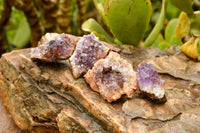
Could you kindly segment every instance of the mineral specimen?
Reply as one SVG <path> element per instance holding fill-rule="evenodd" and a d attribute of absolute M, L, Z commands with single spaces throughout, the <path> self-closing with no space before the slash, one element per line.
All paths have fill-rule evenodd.
<path fill-rule="evenodd" d="M 69 60 L 70 62 L 72 71 L 74 78 L 79 78 L 82 74 L 86 73 L 89 69 L 91 69 L 96 61 L 105 57 L 107 54 L 109 50 L 103 43 L 99 42 L 99 39 L 92 33 L 88 35 L 85 35 L 81 38 L 77 44 L 76 48 L 73 54 L 70 58 Z"/>
<path fill-rule="evenodd" d="M 45 43 L 37 47 L 32 49 L 31 55 L 31 59 L 34 60 L 36 60 L 48 62 L 54 62 L 58 60 L 61 60 L 69 58 L 72 54 L 75 48 L 76 44 L 78 40 L 79 39 L 77 39 L 71 35 L 64 34 L 60 34 L 60 35 L 55 38 L 57 39 L 52 40 L 47 43 Z"/>
<path fill-rule="evenodd" d="M 142 93 L 143 93 L 149 97 L 156 102 L 161 103 L 166 102 L 165 92 L 164 85 L 164 80 L 161 79 L 158 74 L 154 69 L 153 65 L 152 64 L 148 64 L 144 62 L 142 62 L 142 63 L 138 69 L 137 74 L 137 78 L 139 87 Z"/>
<path fill-rule="evenodd" d="M 87 83 L 89 83 L 91 88 L 95 91 L 99 92 L 103 97 L 105 99 L 109 102 L 115 101 L 121 97 L 122 95 L 128 98 L 131 98 L 135 93 L 137 89 L 137 84 L 136 73 L 133 69 L 131 65 L 125 60 L 121 58 L 119 54 L 114 52 L 110 52 L 108 56 L 104 59 L 99 60 L 95 63 L 93 68 L 87 72 L 84 76 Z"/>
<path fill-rule="evenodd" d="M 43 44 L 46 43 L 51 42 L 49 41 L 54 40 L 61 34 L 55 33 L 47 33 L 43 36 L 42 37 L 38 43 L 38 46 Z"/>

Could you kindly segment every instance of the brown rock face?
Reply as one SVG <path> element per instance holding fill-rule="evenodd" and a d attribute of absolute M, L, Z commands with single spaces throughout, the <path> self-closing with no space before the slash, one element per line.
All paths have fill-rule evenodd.
<path fill-rule="evenodd" d="M 57 118 L 59 130 L 62 133 L 68 133 L 72 131 L 78 133 L 96 133 L 94 132 L 101 133 L 105 133 L 107 132 L 100 127 L 102 126 L 100 126 L 86 113 L 82 113 L 79 111 L 69 106 L 66 107 L 66 108 L 61 111 L 61 113 L 59 113 Z"/>
<path fill-rule="evenodd" d="M 0 133 L 28 133 L 28 131 L 23 130 L 18 127 L 13 120 L 11 116 L 5 107 L 4 107 L 2 99 L 0 94 L 0 115 L 1 113 L 0 118 Z"/>
<path fill-rule="evenodd" d="M 114 52 L 110 52 L 108 56 L 104 59 L 102 59 L 96 62 L 93 68 L 87 72 L 85 76 L 84 76 L 86 80 L 90 85 L 93 90 L 99 92 L 103 97 L 105 99 L 109 102 L 115 101 L 121 97 L 123 95 L 128 98 L 131 98 L 135 93 L 137 89 L 137 83 L 136 74 L 131 65 L 125 60 L 121 58 L 119 54 Z"/>
<path fill-rule="evenodd" d="M 196 62 L 190 59 L 180 52 L 178 47 L 173 46 L 165 50 L 161 50 L 153 48 L 137 48 L 130 46 L 120 45 L 121 52 L 119 53 L 122 58 L 128 61 L 136 71 L 139 65 L 143 60 L 154 65 L 155 69 L 161 73 L 166 73 L 158 75 L 165 81 L 165 94 L 167 98 L 167 102 L 163 104 L 156 104 L 144 96 L 137 93 L 130 99 L 121 99 L 115 102 L 109 103 L 98 93 L 91 89 L 84 78 L 74 79 L 70 69 L 69 60 L 64 60 L 51 63 L 44 63 L 32 61 L 30 55 L 31 49 L 27 49 L 19 50 L 4 54 L 0 60 L 0 91 L 3 102 L 17 126 L 25 130 L 35 133 L 52 133 L 81 131 L 88 133 L 139 133 L 143 132 L 154 133 L 166 132 L 170 133 L 175 132 L 188 132 L 195 133 L 200 132 L 200 113 L 200 84 L 199 86 L 200 79 L 199 70 L 200 66 L 200 62 Z M 107 79 L 110 75 L 109 72 L 120 77 L 121 74 L 109 68 L 103 71 Z M 116 83 L 116 87 L 121 86 L 121 83 Z M 118 82 L 119 78 L 114 79 Z"/>

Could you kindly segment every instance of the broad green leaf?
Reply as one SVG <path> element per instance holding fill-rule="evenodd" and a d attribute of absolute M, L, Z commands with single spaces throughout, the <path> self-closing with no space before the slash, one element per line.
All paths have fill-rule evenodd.
<path fill-rule="evenodd" d="M 159 34 L 158 36 L 151 46 L 154 47 L 159 48 L 159 43 L 163 41 L 164 41 L 164 39 L 162 35 L 163 34 Z"/>
<path fill-rule="evenodd" d="M 169 43 L 172 37 L 175 33 L 176 27 L 178 23 L 178 19 L 173 19 L 169 21 L 166 27 L 165 32 L 165 38 Z"/>
<path fill-rule="evenodd" d="M 23 18 L 22 19 L 16 32 L 15 37 L 13 43 L 16 47 L 21 48 L 25 47 L 26 45 L 30 40 L 31 35 L 31 31 L 28 23 L 25 17 Z"/>
<path fill-rule="evenodd" d="M 129 44 L 137 46 L 139 43 L 144 34 L 145 31 L 148 25 L 150 20 L 151 8 L 151 4 L 150 0 L 110 0 L 107 5 L 105 9 L 105 18 L 107 26 L 111 29 L 110 30 L 117 39 L 123 43 Z"/>
<path fill-rule="evenodd" d="M 104 20 L 104 0 L 93 0 L 94 4 L 98 11 L 101 15 Z"/>
<path fill-rule="evenodd" d="M 190 20 L 186 13 L 184 12 L 182 12 L 179 17 L 178 26 L 177 24 L 176 30 L 176 34 L 179 40 L 180 40 L 187 35 L 188 35 L 190 28 Z"/>
<path fill-rule="evenodd" d="M 105 9 L 110 0 L 104 0 L 104 9 Z"/>
<path fill-rule="evenodd" d="M 172 18 L 177 18 L 179 15 L 181 11 L 171 3 L 169 2 L 168 2 L 166 14 L 166 18 L 169 20 L 174 19 Z"/>
<path fill-rule="evenodd" d="M 163 41 L 159 43 L 159 47 L 160 49 L 164 49 L 170 47 L 172 45 L 170 43 L 166 41 Z"/>
<path fill-rule="evenodd" d="M 99 23 L 95 21 L 95 20 L 91 18 L 89 19 L 82 24 L 82 29 L 83 31 L 92 32 L 102 40 L 104 40 L 110 43 L 113 43 L 114 42 L 112 38 L 101 26 L 102 25 L 97 24 Z"/>
<path fill-rule="evenodd" d="M 192 15 L 193 14 L 193 10 L 192 6 L 193 4 L 193 0 L 170 0 L 171 3 L 181 10 L 185 12 L 189 15 Z"/>
<path fill-rule="evenodd" d="M 175 34 L 176 28 L 178 24 L 178 19 L 173 19 L 171 20 L 170 20 L 166 27 L 165 32 L 165 37 L 166 41 L 170 43 L 170 44 L 181 45 L 182 45 L 182 41 L 178 39 L 177 35 Z"/>
<path fill-rule="evenodd" d="M 190 29 L 191 29 L 191 33 L 196 36 L 200 36 L 200 11 L 196 11 L 198 12 L 195 12 L 195 14 L 191 20 Z"/>
<path fill-rule="evenodd" d="M 23 11 L 17 9 L 13 7 L 12 10 L 11 16 L 9 20 L 9 23 L 5 26 L 6 34 L 7 38 L 9 43 L 12 43 L 14 39 L 16 32 L 23 17 L 24 19 L 25 15 L 24 15 Z"/>

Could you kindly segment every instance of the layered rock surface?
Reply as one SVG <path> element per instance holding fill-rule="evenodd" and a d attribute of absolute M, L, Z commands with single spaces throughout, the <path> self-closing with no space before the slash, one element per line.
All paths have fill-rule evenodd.
<path fill-rule="evenodd" d="M 0 115 L 1 113 L 0 118 L 0 133 L 28 133 L 28 131 L 23 130 L 18 127 L 15 123 L 11 116 L 5 107 L 4 107 L 2 99 L 1 98 L 1 94 L 0 96 Z"/>
<path fill-rule="evenodd" d="M 64 133 L 70 131 L 93 133 L 116 132 L 124 133 L 155 132 L 173 132 L 177 131 L 186 132 L 199 132 L 200 106 L 200 77 L 199 73 L 200 63 L 192 61 L 179 51 L 176 47 L 172 47 L 164 51 L 152 48 L 135 48 L 130 46 L 120 45 L 121 52 L 119 52 L 120 56 L 130 62 L 135 71 L 143 60 L 153 63 L 155 69 L 161 73 L 165 73 L 164 75 L 160 75 L 163 80 L 165 80 L 165 93 L 168 101 L 164 104 L 156 104 L 146 97 L 137 93 L 130 99 L 123 98 L 113 103 L 109 103 L 101 97 L 99 93 L 93 91 L 83 78 L 74 79 L 70 70 L 68 60 L 59 61 L 54 63 L 43 63 L 33 62 L 30 58 L 30 53 L 31 49 L 25 49 L 11 52 L 11 53 L 4 54 L 0 60 L 0 91 L 4 104 L 8 110 L 15 122 L 20 128 L 34 132 L 40 133 L 45 132 L 53 133 L 60 132 Z M 178 64 L 174 65 L 174 61 L 178 62 Z M 188 64 L 192 64 L 192 66 L 186 65 Z M 168 65 L 174 67 L 168 67 Z"/>

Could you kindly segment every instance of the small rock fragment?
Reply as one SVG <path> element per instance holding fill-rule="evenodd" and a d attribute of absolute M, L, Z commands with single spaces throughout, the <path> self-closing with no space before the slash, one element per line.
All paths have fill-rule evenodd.
<path fill-rule="evenodd" d="M 34 60 L 36 60 L 48 62 L 54 62 L 60 60 L 66 59 L 70 57 L 72 54 L 75 48 L 76 44 L 78 40 L 79 39 L 77 39 L 71 35 L 64 34 L 60 34 L 60 35 L 55 38 L 57 39 L 52 40 L 47 43 L 45 43 L 37 47 L 32 49 L 31 55 L 31 59 Z"/>
<path fill-rule="evenodd" d="M 96 61 L 105 57 L 107 54 L 109 50 L 103 43 L 99 42 L 99 39 L 92 33 L 88 35 L 85 35 L 81 38 L 77 44 L 76 48 L 73 54 L 70 58 L 69 60 L 71 65 L 72 71 L 74 78 L 79 78 L 82 74 L 86 73 L 89 69 L 91 69 Z"/>
<path fill-rule="evenodd" d="M 136 73 L 133 69 L 131 65 L 125 60 L 121 58 L 119 54 L 114 52 L 110 52 L 108 56 L 104 59 L 100 59 L 95 63 L 93 68 L 87 72 L 84 76 L 87 83 L 89 83 L 91 88 L 95 91 L 99 92 L 103 97 L 105 99 L 109 102 L 115 101 L 121 97 L 122 95 L 126 97 L 127 98 L 131 98 L 135 93 L 137 89 L 137 84 Z"/>
<path fill-rule="evenodd" d="M 38 46 L 43 44 L 46 43 L 51 42 L 49 41 L 54 40 L 61 34 L 55 33 L 46 33 L 45 35 L 41 37 L 40 41 L 38 42 Z"/>
<path fill-rule="evenodd" d="M 137 74 L 137 78 L 139 87 L 142 93 L 146 95 L 156 102 L 161 103 L 166 102 L 165 92 L 164 85 L 164 80 L 161 79 L 158 74 L 154 69 L 153 65 L 152 64 L 148 64 L 144 62 L 142 62 L 142 63 L 138 69 Z"/>

